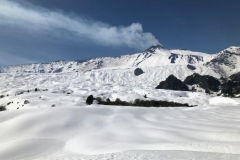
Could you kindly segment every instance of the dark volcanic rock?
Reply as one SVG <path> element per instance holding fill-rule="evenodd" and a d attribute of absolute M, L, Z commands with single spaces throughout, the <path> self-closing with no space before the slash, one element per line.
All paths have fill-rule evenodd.
<path fill-rule="evenodd" d="M 159 49 L 163 49 L 163 46 L 161 45 L 154 45 L 156 46 L 151 46 L 151 47 L 144 51 L 144 53 L 154 53 L 157 49 L 161 50 Z"/>
<path fill-rule="evenodd" d="M 92 104 L 94 99 L 93 95 L 91 95 L 87 97 L 86 104 L 91 105 Z"/>
<path fill-rule="evenodd" d="M 5 111 L 6 109 L 6 107 L 4 106 L 0 106 L 0 111 Z"/>
<path fill-rule="evenodd" d="M 134 71 L 134 75 L 137 76 L 138 76 L 144 73 L 142 69 L 140 68 L 136 68 Z"/>
<path fill-rule="evenodd" d="M 176 63 L 174 62 L 178 59 L 182 59 L 183 57 L 187 57 L 187 60 L 189 64 L 194 64 L 199 62 L 203 62 L 203 58 L 202 56 L 192 55 L 185 55 L 187 56 L 179 54 L 171 53 L 171 55 L 167 58 L 169 59 L 171 63 Z"/>
<path fill-rule="evenodd" d="M 235 74 L 234 74 L 229 77 L 229 80 L 225 81 L 222 85 L 221 87 L 222 89 L 221 95 L 222 94 L 225 96 L 231 97 L 235 97 L 235 96 L 240 94 L 240 72 L 239 72 Z"/>
<path fill-rule="evenodd" d="M 24 104 L 29 104 L 30 103 L 27 99 L 26 101 L 25 99 Z"/>
<path fill-rule="evenodd" d="M 187 65 L 187 69 L 188 68 L 191 70 L 196 70 L 196 67 L 192 65 Z"/>
<path fill-rule="evenodd" d="M 240 83 L 240 72 L 239 72 L 235 74 L 234 74 L 229 77 L 232 81 L 239 81 Z"/>
<path fill-rule="evenodd" d="M 177 54 L 171 53 L 171 56 L 170 54 L 169 58 L 171 61 L 171 63 L 175 63 L 175 60 L 178 59 L 179 55 Z"/>
<path fill-rule="evenodd" d="M 240 94 L 240 81 L 234 81 L 228 80 L 228 81 L 223 83 L 222 86 L 222 91 L 221 93 L 225 96 L 233 97 L 239 94 Z"/>
<path fill-rule="evenodd" d="M 207 75 L 203 75 L 203 76 L 196 73 L 193 74 L 193 75 L 186 77 L 186 80 L 185 78 L 184 83 L 189 84 L 187 85 L 192 85 L 196 84 L 200 86 L 200 87 L 204 89 L 208 89 L 215 92 L 219 91 L 220 84 L 221 84 L 219 80 L 211 76 Z"/>
<path fill-rule="evenodd" d="M 189 90 L 186 84 L 181 81 L 182 80 L 177 79 L 174 75 L 170 75 L 165 81 L 160 82 L 160 84 L 155 88 L 158 89 L 163 89 L 176 90 L 185 91 L 189 91 Z"/>

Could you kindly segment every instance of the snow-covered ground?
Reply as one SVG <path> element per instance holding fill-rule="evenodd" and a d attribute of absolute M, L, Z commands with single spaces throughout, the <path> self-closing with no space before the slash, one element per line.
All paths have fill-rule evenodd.
<path fill-rule="evenodd" d="M 209 95 L 197 92 L 185 92 L 154 89 L 160 81 L 169 76 L 156 67 L 154 69 L 145 69 L 144 74 L 137 77 L 133 75 L 133 69 L 107 69 L 91 71 L 82 73 L 0 73 L 0 95 L 6 95 L 0 99 L 0 106 L 12 102 L 7 107 L 8 111 L 0 112 L 0 160 L 33 160 L 99 160 L 134 160 L 138 159 L 145 160 L 194 160 L 217 160 L 221 159 L 228 160 L 240 160 L 240 100 Z M 89 106 L 85 104 L 86 97 L 92 93 L 95 97 L 114 100 L 118 98 L 131 102 L 137 98 L 144 99 L 145 93 L 149 99 L 166 100 L 197 105 L 196 107 L 166 108 L 154 108 L 111 106 L 103 106 L 95 104 Z M 172 69 L 181 80 L 192 71 L 179 72 Z M 25 100 L 29 100 L 29 104 L 24 104 Z M 41 91 L 34 92 L 35 87 Z"/>

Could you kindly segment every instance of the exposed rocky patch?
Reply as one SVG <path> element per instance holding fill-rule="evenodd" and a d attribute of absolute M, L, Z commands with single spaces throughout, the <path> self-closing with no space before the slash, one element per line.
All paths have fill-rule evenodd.
<path fill-rule="evenodd" d="M 234 74 L 229 77 L 232 81 L 240 81 L 240 72 L 239 72 L 235 74 Z"/>
<path fill-rule="evenodd" d="M 171 90 L 184 91 L 189 91 L 188 86 L 180 80 L 175 77 L 174 75 L 170 75 L 165 81 L 160 82 L 160 84 L 155 88 L 158 89 L 167 89 Z"/>
<path fill-rule="evenodd" d="M 228 80 L 224 81 L 222 85 L 221 86 L 222 90 L 221 93 L 223 96 L 232 97 L 240 97 L 240 72 L 235 74 L 234 74 L 230 76 Z"/>
<path fill-rule="evenodd" d="M 216 78 L 208 75 L 200 75 L 196 73 L 193 74 L 193 75 L 186 77 L 186 80 L 185 78 L 184 83 L 188 84 L 189 85 L 198 85 L 202 88 L 206 90 L 210 90 L 216 92 L 218 92 L 220 89 L 220 85 L 221 85 L 220 81 Z"/>
<path fill-rule="evenodd" d="M 187 60 L 189 64 L 194 64 L 199 62 L 203 62 L 204 61 L 202 56 L 192 55 L 183 55 L 172 53 L 171 54 L 168 59 L 170 59 L 171 63 L 175 63 L 176 60 L 180 58 L 181 60 L 183 57 L 187 57 Z"/>
<path fill-rule="evenodd" d="M 144 71 L 140 68 L 136 68 L 134 71 L 134 75 L 137 76 L 138 76 L 144 73 Z"/>
<path fill-rule="evenodd" d="M 169 58 L 171 61 L 171 63 L 175 63 L 175 60 L 178 59 L 179 55 L 177 54 L 171 53 L 171 57 L 170 55 Z"/>
<path fill-rule="evenodd" d="M 196 70 L 196 67 L 192 65 L 187 65 L 187 68 L 191 70 Z"/>
<path fill-rule="evenodd" d="M 8 101 L 7 106 L 11 104 L 12 103 L 14 102 L 9 102 Z"/>
<path fill-rule="evenodd" d="M 145 50 L 143 53 L 153 53 L 158 49 L 163 49 L 163 46 L 161 45 L 155 45 L 157 46 L 152 46 Z"/>
<path fill-rule="evenodd" d="M 222 84 L 222 89 L 221 93 L 223 96 L 232 97 L 240 97 L 240 81 L 235 81 L 229 80 L 225 82 Z"/>
<path fill-rule="evenodd" d="M 212 69 L 217 73 L 218 73 L 222 76 L 226 78 L 227 77 L 228 77 L 232 74 L 236 73 L 237 70 L 239 73 L 239 69 L 240 63 L 239 65 L 240 55 L 240 47 L 234 47 L 232 46 L 220 52 L 216 55 L 215 56 L 212 60 L 206 63 L 206 66 L 211 68 Z"/>
<path fill-rule="evenodd" d="M 87 97 L 86 104 L 91 105 L 93 103 L 94 99 L 93 95 L 91 95 Z"/>
<path fill-rule="evenodd" d="M 0 111 L 5 111 L 6 109 L 6 107 L 4 106 L 0 106 Z"/>
<path fill-rule="evenodd" d="M 30 103 L 27 99 L 26 101 L 25 99 L 24 104 L 29 104 Z"/>

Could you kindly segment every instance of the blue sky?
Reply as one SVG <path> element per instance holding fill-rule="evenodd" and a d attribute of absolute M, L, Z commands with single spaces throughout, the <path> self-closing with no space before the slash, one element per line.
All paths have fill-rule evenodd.
<path fill-rule="evenodd" d="M 240 0 L 135 0 L 34 0 L 0 0 L 0 65 L 8 65 L 28 63 L 53 61 L 62 59 L 67 60 L 74 60 L 87 59 L 95 57 L 114 56 L 139 52 L 146 49 L 152 45 L 161 44 L 166 48 L 171 49 L 187 49 L 209 53 L 216 53 L 230 46 L 239 46 L 240 42 L 240 37 L 239 33 L 240 25 L 240 12 L 239 8 L 240 4 Z"/>

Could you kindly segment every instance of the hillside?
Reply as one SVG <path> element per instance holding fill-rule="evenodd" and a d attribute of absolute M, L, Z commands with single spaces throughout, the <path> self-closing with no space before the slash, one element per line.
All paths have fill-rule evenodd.
<path fill-rule="evenodd" d="M 5 73 L 53 73 L 76 72 L 85 72 L 97 70 L 112 70 L 117 69 L 129 71 L 134 68 L 139 67 L 145 70 L 157 70 L 164 75 L 163 79 L 176 71 L 177 75 L 176 76 L 180 78 L 185 77 L 192 73 L 207 74 L 212 75 L 219 78 L 220 76 L 227 77 L 231 75 L 240 71 L 240 49 L 237 47 L 231 47 L 220 52 L 214 55 L 199 52 L 195 52 L 187 50 L 171 50 L 165 49 L 161 46 L 153 46 L 143 52 L 134 54 L 120 56 L 118 57 L 104 57 L 98 58 L 82 61 L 59 61 L 47 63 L 42 63 L 32 64 L 13 66 L 1 67 L 0 72 Z M 192 66 L 197 69 L 192 70 L 189 66 Z"/>
<path fill-rule="evenodd" d="M 90 160 L 94 159 L 99 160 L 119 160 L 126 159 L 130 160 L 141 159 L 157 160 L 161 159 L 168 160 L 191 159 L 200 160 L 204 159 L 219 160 L 239 160 L 240 146 L 239 106 L 240 102 L 239 98 L 218 97 L 213 94 L 208 94 L 204 92 L 178 91 L 159 89 L 155 89 L 159 82 L 165 80 L 171 73 L 182 81 L 189 75 L 195 73 L 211 75 L 220 78 L 220 73 L 208 66 L 207 62 L 212 62 L 218 56 L 184 50 L 168 50 L 156 45 L 143 52 L 124 56 L 99 58 L 83 61 L 63 61 L 15 66 L 1 67 L 0 80 L 0 106 L 5 106 L 6 111 L 0 111 L 0 159 L 7 160 L 19 159 L 26 160 L 71 160 L 75 159 Z M 168 101 L 191 105 L 193 107 L 163 107 L 157 108 L 153 107 L 125 106 L 107 106 L 101 105 L 96 101 L 91 105 L 86 105 L 86 98 L 90 95 L 113 101 L 118 98 L 124 101 L 133 102 L 137 99 L 144 100 L 155 100 Z M 133 73 L 137 67 L 143 69 L 143 74 L 137 76 Z"/>
<path fill-rule="evenodd" d="M 240 47 L 236 47 L 232 46 L 222 51 L 215 55 L 214 54 L 214 58 L 210 60 L 210 61 L 206 63 L 206 66 L 210 67 L 212 69 L 217 73 L 221 74 L 224 77 L 228 77 L 233 74 L 238 73 L 240 70 Z"/>

